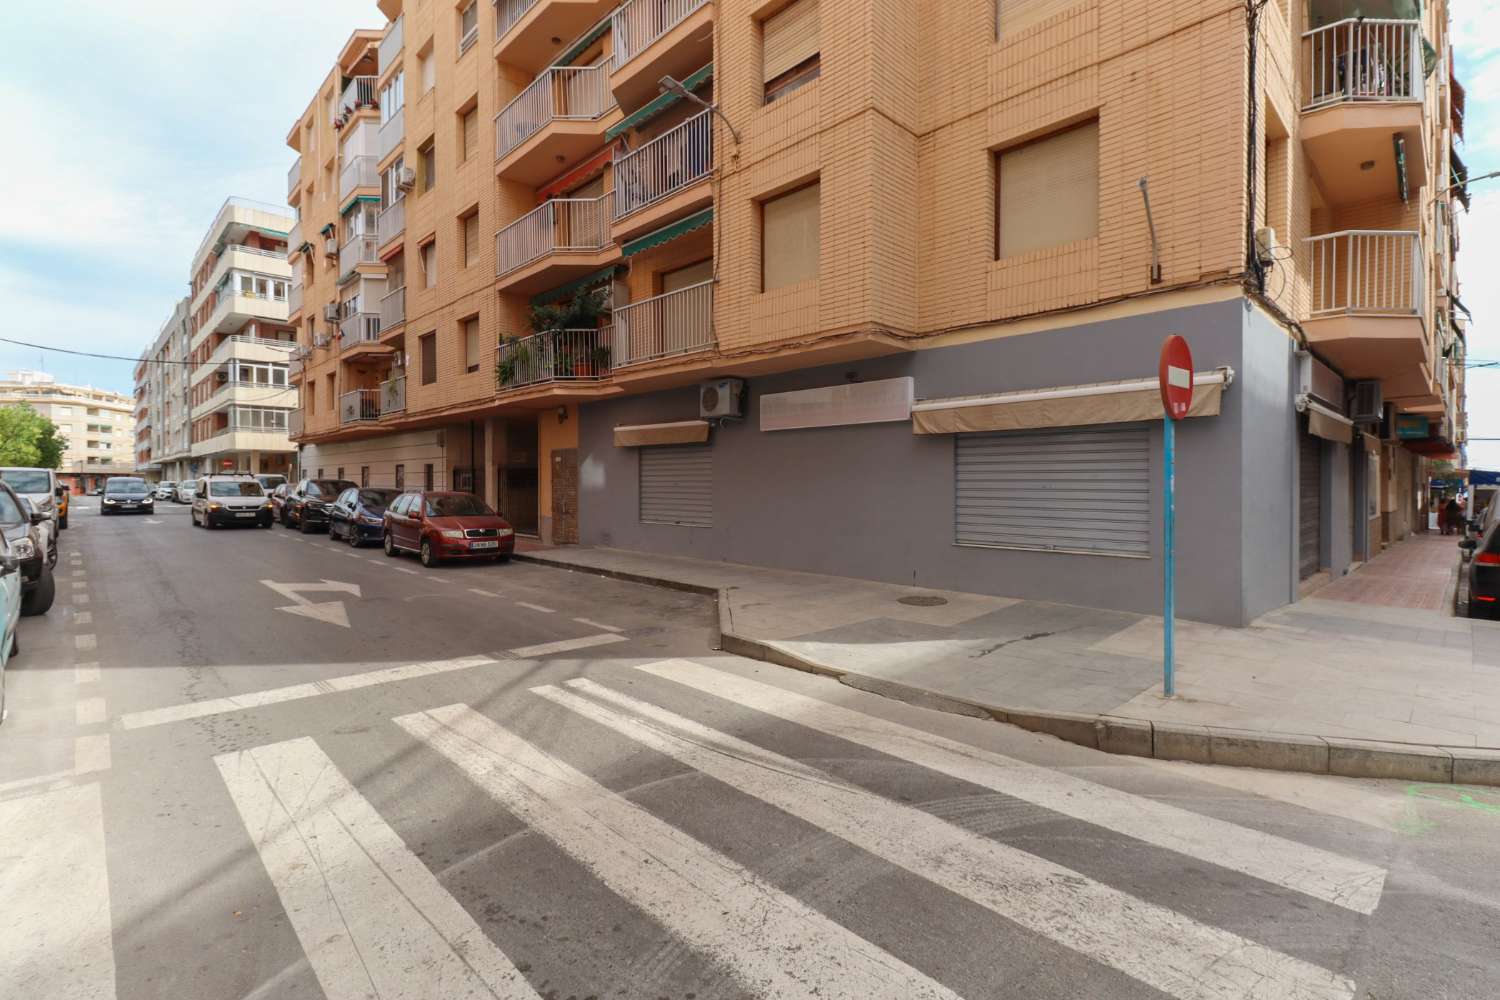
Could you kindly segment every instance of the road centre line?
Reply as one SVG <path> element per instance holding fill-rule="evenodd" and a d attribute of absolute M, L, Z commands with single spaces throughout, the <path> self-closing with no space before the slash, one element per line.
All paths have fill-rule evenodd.
<path fill-rule="evenodd" d="M 75 703 L 75 724 L 79 726 L 97 725 L 106 721 L 107 716 L 105 699 L 97 696 L 92 696 L 78 699 Z"/>
<path fill-rule="evenodd" d="M 98 661 L 88 661 L 75 664 L 75 684 L 81 684 L 98 682 L 100 678 L 100 665 Z"/>
<path fill-rule="evenodd" d="M 73 624 L 78 625 L 89 625 L 93 622 L 91 612 L 82 611 L 74 613 L 73 620 Z"/>
<path fill-rule="evenodd" d="M 0 795 L 18 791 L 50 785 L 109 770 L 112 762 L 110 747 L 110 737 L 108 733 L 95 733 L 74 738 L 74 767 L 68 770 L 33 776 L 0 783 Z"/>
<path fill-rule="evenodd" d="M 498 594 L 488 591 L 476 588 L 469 588 L 469 592 L 491 598 L 495 598 L 499 596 Z"/>
<path fill-rule="evenodd" d="M 80 634 L 74 636 L 75 648 L 79 651 L 94 651 L 97 647 L 97 637 L 93 634 Z"/>

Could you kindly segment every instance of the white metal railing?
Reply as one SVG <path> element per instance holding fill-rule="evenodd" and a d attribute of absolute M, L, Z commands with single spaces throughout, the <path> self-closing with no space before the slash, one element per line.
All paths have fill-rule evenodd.
<path fill-rule="evenodd" d="M 300 181 L 301 167 L 302 163 L 300 154 L 294 161 L 288 172 L 287 183 L 288 196 L 298 188 Z"/>
<path fill-rule="evenodd" d="M 611 369 L 612 328 L 607 326 L 602 328 L 549 331 L 527 337 L 502 341 L 497 348 L 497 379 L 500 391 L 545 382 L 595 380 L 608 376 Z"/>
<path fill-rule="evenodd" d="M 233 251 L 267 257 L 278 260 L 284 260 L 286 256 L 285 252 L 238 244 L 228 244 L 222 252 L 221 256 Z"/>
<path fill-rule="evenodd" d="M 701 7 L 706 6 L 707 0 L 630 0 L 613 12 L 611 28 L 614 54 L 614 66 L 619 67 L 651 45 L 656 40 L 674 28 Z"/>
<path fill-rule="evenodd" d="M 378 342 L 381 326 L 379 313 L 359 312 L 346 317 L 339 323 L 340 337 L 340 350 L 346 350 L 359 343 Z"/>
<path fill-rule="evenodd" d="M 379 188 L 379 180 L 377 166 L 378 160 L 376 156 L 366 154 L 346 158 L 340 173 L 339 198 L 341 202 L 357 189 L 362 187 Z"/>
<path fill-rule="evenodd" d="M 619 219 L 650 205 L 708 176 L 712 168 L 712 112 L 705 110 L 614 161 L 614 218 Z"/>
<path fill-rule="evenodd" d="M 352 237 L 340 248 L 338 277 L 342 278 L 350 274 L 358 264 L 369 264 L 378 262 L 378 238 L 374 235 L 357 235 Z"/>
<path fill-rule="evenodd" d="M 496 24 L 496 41 L 502 38 L 539 0 L 495 0 Z"/>
<path fill-rule="evenodd" d="M 712 319 L 714 281 L 710 280 L 614 309 L 613 367 L 617 368 L 665 357 L 710 349 L 714 342 Z"/>
<path fill-rule="evenodd" d="M 381 298 L 379 315 L 380 319 L 380 328 L 383 332 L 403 323 L 405 319 L 405 285 L 388 292 Z"/>
<path fill-rule="evenodd" d="M 300 311 L 303 305 L 304 293 L 303 285 L 299 283 L 294 283 L 289 287 L 288 302 L 288 306 L 289 316 L 295 314 Z"/>
<path fill-rule="evenodd" d="M 379 393 L 377 389 L 359 389 L 342 394 L 340 398 L 340 412 L 341 424 L 378 420 L 381 411 Z"/>
<path fill-rule="evenodd" d="M 497 160 L 502 158 L 554 120 L 592 120 L 601 116 L 615 104 L 608 80 L 609 66 L 607 62 L 595 66 L 577 67 L 552 66 L 545 70 L 524 90 L 498 113 L 495 119 Z"/>
<path fill-rule="evenodd" d="M 1342 313 L 1421 316 L 1424 310 L 1425 278 L 1420 235 L 1412 231 L 1349 230 L 1307 238 L 1312 279 L 1312 300 L 1310 316 L 1314 318 Z"/>
<path fill-rule="evenodd" d="M 290 350 L 295 347 L 295 342 L 289 337 L 285 339 L 274 337 L 263 337 L 251 335 L 235 334 L 227 338 L 225 343 L 241 343 L 255 346 L 272 347 L 278 349 Z"/>
<path fill-rule="evenodd" d="M 382 77 L 391 65 L 404 46 L 404 14 L 394 21 L 384 37 L 380 41 L 377 51 L 377 73 Z"/>
<path fill-rule="evenodd" d="M 387 121 L 381 124 L 378 134 L 377 145 L 377 155 L 379 160 L 383 160 L 403 142 L 405 137 L 404 122 L 404 105 L 393 111 Z"/>
<path fill-rule="evenodd" d="M 379 387 L 380 407 L 380 413 L 385 414 L 405 411 L 406 405 L 406 376 L 401 375 L 380 383 Z"/>
<path fill-rule="evenodd" d="M 1306 72 L 1303 108 L 1309 110 L 1343 102 L 1418 101 L 1423 99 L 1423 53 L 1420 21 L 1411 20 L 1370 19 L 1346 19 L 1304 33 L 1302 37 Z"/>
<path fill-rule="evenodd" d="M 378 244 L 382 246 L 389 242 L 404 231 L 405 196 L 399 198 L 383 209 L 377 219 L 376 230 Z"/>
<path fill-rule="evenodd" d="M 606 195 L 597 198 L 585 199 L 551 199 L 496 233 L 496 275 L 503 275 L 553 252 L 598 251 L 610 243 L 610 234 Z"/>
<path fill-rule="evenodd" d="M 343 90 L 338 107 L 341 114 L 368 108 L 378 108 L 376 76 L 358 76 L 350 79 Z"/>

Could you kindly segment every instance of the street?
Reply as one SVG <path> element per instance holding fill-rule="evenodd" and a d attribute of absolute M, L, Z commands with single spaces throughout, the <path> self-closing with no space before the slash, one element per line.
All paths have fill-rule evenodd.
<path fill-rule="evenodd" d="M 894 702 L 818 677 L 713 651 L 712 602 L 704 597 L 520 562 L 436 567 L 276 527 L 210 531 L 190 526 L 187 507 L 165 503 L 149 517 L 100 518 L 97 499 L 79 497 L 60 551 L 57 606 L 22 625 L 20 655 L 6 672 L 10 716 L 0 728 L 0 997 L 237 998 L 940 998 L 1472 998 L 1492 995 L 1500 912 L 1500 797 L 1495 790 L 1216 768 L 1112 756 L 1005 726 Z"/>

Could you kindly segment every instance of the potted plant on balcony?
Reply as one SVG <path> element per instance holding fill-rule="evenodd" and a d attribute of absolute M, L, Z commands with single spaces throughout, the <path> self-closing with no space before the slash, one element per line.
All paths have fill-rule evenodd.
<path fill-rule="evenodd" d="M 498 386 L 502 388 L 516 383 L 518 375 L 528 368 L 530 360 L 530 350 L 525 341 L 517 338 L 509 338 L 502 344 L 505 348 L 496 367 L 496 377 Z"/>

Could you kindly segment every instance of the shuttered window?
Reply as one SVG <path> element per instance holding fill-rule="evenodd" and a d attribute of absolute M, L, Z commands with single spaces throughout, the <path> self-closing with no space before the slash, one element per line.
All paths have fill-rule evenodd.
<path fill-rule="evenodd" d="M 709 445 L 643 447 L 639 449 L 639 517 L 642 522 L 707 528 L 712 526 L 712 451 Z"/>
<path fill-rule="evenodd" d="M 763 49 L 763 76 L 766 103 L 817 77 L 817 63 L 820 53 L 819 24 L 819 0 L 797 0 L 765 20 L 762 27 Z"/>
<path fill-rule="evenodd" d="M 419 337 L 419 349 L 421 369 L 421 381 L 423 385 L 434 384 L 437 380 L 437 362 L 436 335 L 431 333 Z"/>
<path fill-rule="evenodd" d="M 996 17 L 996 38 L 1015 34 L 1071 8 L 1081 6 L 1079 0 L 994 0 Z"/>
<path fill-rule="evenodd" d="M 478 215 L 477 211 L 464 217 L 461 222 L 464 262 L 466 268 L 478 263 L 479 253 L 479 240 Z"/>
<path fill-rule="evenodd" d="M 462 115 L 461 124 L 462 147 L 461 152 L 461 162 L 468 160 L 478 150 L 478 120 L 477 107 L 470 109 Z"/>
<path fill-rule="evenodd" d="M 1151 510 L 1150 435 L 1147 425 L 1134 424 L 1106 427 L 956 435 L 955 540 L 958 545 L 1018 548 L 1139 556 L 1149 555 Z"/>
<path fill-rule="evenodd" d="M 479 318 L 475 316 L 462 321 L 461 326 L 463 337 L 467 373 L 474 373 L 479 371 L 481 360 L 479 324 Z"/>
<path fill-rule="evenodd" d="M 820 184 L 815 183 L 764 202 L 762 209 L 762 290 L 766 291 L 818 277 L 820 225 Z"/>
<path fill-rule="evenodd" d="M 997 257 L 1005 258 L 1097 236 L 1099 189 L 1098 164 L 1099 123 L 1092 122 L 1000 154 L 997 165 Z"/>

